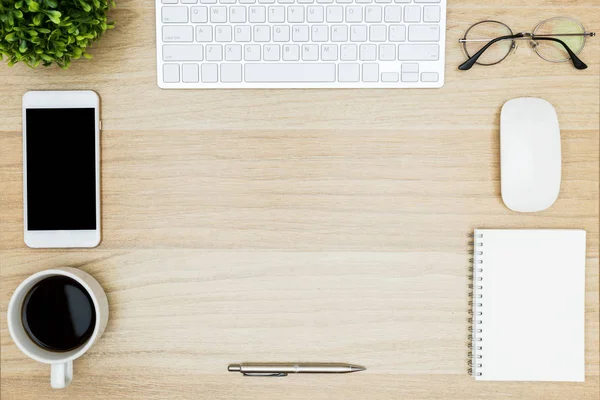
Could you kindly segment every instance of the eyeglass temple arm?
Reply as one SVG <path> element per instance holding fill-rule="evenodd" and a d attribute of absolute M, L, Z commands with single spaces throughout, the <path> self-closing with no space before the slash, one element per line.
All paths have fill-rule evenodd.
<path fill-rule="evenodd" d="M 503 36 L 493 39 L 467 60 L 458 67 L 459 70 L 467 70 L 471 69 L 481 55 L 490 47 L 497 42 L 504 40 L 510 40 L 524 37 L 523 33 L 518 33 L 518 34 Z"/>
<path fill-rule="evenodd" d="M 559 39 L 547 37 L 541 37 L 533 35 L 531 40 L 543 40 L 554 41 L 560 43 L 565 49 L 569 55 L 572 62 L 576 69 L 582 70 L 588 68 L 586 64 L 578 58 L 576 54 L 572 51 L 566 43 Z"/>

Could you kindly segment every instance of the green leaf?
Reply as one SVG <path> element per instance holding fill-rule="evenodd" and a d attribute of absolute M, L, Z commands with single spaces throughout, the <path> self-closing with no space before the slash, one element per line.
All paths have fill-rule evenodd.
<path fill-rule="evenodd" d="M 42 21 L 43 15 L 42 13 L 37 13 L 33 18 L 33 24 L 36 26 L 40 25 Z"/>
<path fill-rule="evenodd" d="M 86 12 L 90 12 L 92 7 L 88 4 L 86 3 L 82 0 L 79 1 L 79 2 L 84 10 Z"/>
<path fill-rule="evenodd" d="M 28 8 L 30 12 L 36 12 L 40 10 L 40 7 L 38 3 L 34 1 L 28 1 Z"/>
<path fill-rule="evenodd" d="M 18 40 L 15 33 L 11 33 L 4 37 L 7 42 L 13 42 L 17 40 Z"/>
<path fill-rule="evenodd" d="M 19 50 L 21 53 L 25 53 L 27 50 L 27 42 L 25 40 L 21 40 L 19 48 Z"/>
<path fill-rule="evenodd" d="M 60 22 L 60 18 L 62 14 L 58 11 L 45 11 L 45 15 L 46 14 L 52 23 L 59 24 Z"/>

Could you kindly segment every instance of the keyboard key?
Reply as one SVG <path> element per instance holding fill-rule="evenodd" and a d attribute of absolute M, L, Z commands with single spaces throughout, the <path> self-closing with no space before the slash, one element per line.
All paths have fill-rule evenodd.
<path fill-rule="evenodd" d="M 421 81 L 424 82 L 438 82 L 439 80 L 439 74 L 436 72 L 425 72 L 421 74 Z"/>
<path fill-rule="evenodd" d="M 285 7 L 281 6 L 270 6 L 268 9 L 268 18 L 269 22 L 274 23 L 281 23 L 285 22 Z"/>
<path fill-rule="evenodd" d="M 333 3 L 333 0 L 316 0 L 317 3 L 322 4 L 329 4 Z"/>
<path fill-rule="evenodd" d="M 292 28 L 292 40 L 295 42 L 308 42 L 309 40 L 309 29 L 308 25 L 294 25 Z"/>
<path fill-rule="evenodd" d="M 390 3 L 393 1 L 391 0 L 375 0 L 375 3 Z"/>
<path fill-rule="evenodd" d="M 276 44 L 269 44 L 263 46 L 263 59 L 266 61 L 279 61 L 280 57 L 280 45 Z"/>
<path fill-rule="evenodd" d="M 246 7 L 232 6 L 233 7 L 229 7 L 229 22 L 234 23 L 245 23 L 246 21 Z"/>
<path fill-rule="evenodd" d="M 339 6 L 327 6 L 326 18 L 327 22 L 334 23 L 339 23 L 343 22 L 343 7 Z"/>
<path fill-rule="evenodd" d="M 404 71 L 401 75 L 402 82 L 418 82 L 418 77 L 419 75 L 420 74 L 411 72 L 412 73 L 404 73 Z"/>
<path fill-rule="evenodd" d="M 263 4 L 274 4 L 275 2 L 275 0 L 258 0 L 258 3 Z"/>
<path fill-rule="evenodd" d="M 427 61 L 435 61 L 439 59 L 439 45 L 435 44 L 420 45 L 406 44 L 399 44 L 398 47 L 398 60 L 405 61 L 416 61 L 420 60 Z"/>
<path fill-rule="evenodd" d="M 354 1 L 358 4 L 367 4 L 372 3 L 372 0 L 356 0 Z"/>
<path fill-rule="evenodd" d="M 347 44 L 345 45 L 341 45 L 340 58 L 343 61 L 356 61 L 357 59 L 357 45 L 353 44 Z"/>
<path fill-rule="evenodd" d="M 385 6 L 384 11 L 384 18 L 385 22 L 401 22 L 401 15 L 402 10 L 401 6 Z"/>
<path fill-rule="evenodd" d="M 406 40 L 406 29 L 405 25 L 390 25 L 389 28 L 389 41 L 392 42 L 401 42 Z"/>
<path fill-rule="evenodd" d="M 439 25 L 410 25 L 409 28 L 409 33 L 408 35 L 409 41 L 416 41 L 414 42 L 423 41 L 439 41 L 440 37 L 440 29 Z"/>
<path fill-rule="evenodd" d="M 223 56 L 222 55 L 222 45 L 218 45 L 215 44 L 211 45 L 206 45 L 205 50 L 206 48 L 206 53 L 205 57 L 207 61 L 222 61 Z"/>
<path fill-rule="evenodd" d="M 379 78 L 379 64 L 373 63 L 365 63 L 364 65 L 363 63 L 362 74 L 362 81 L 365 82 L 378 82 Z"/>
<path fill-rule="evenodd" d="M 197 64 L 183 64 L 182 67 L 182 81 L 185 83 L 197 83 L 199 80 L 199 65 Z"/>
<path fill-rule="evenodd" d="M 218 42 L 231 42 L 232 40 L 232 27 L 228 25 L 218 25 L 215 29 L 215 41 Z"/>
<path fill-rule="evenodd" d="M 275 63 L 271 64 L 262 64 L 246 63 L 244 77 L 246 82 L 254 83 L 285 82 L 335 82 L 335 64 L 331 63 L 315 63 L 279 64 Z"/>
<path fill-rule="evenodd" d="M 181 3 L 184 4 L 195 4 L 199 1 L 197 0 L 181 0 Z"/>
<path fill-rule="evenodd" d="M 244 48 L 244 59 L 247 61 L 260 61 L 261 59 L 261 49 L 260 45 L 257 45 L 254 44 L 250 45 L 245 45 Z"/>
<path fill-rule="evenodd" d="M 218 65 L 216 64 L 202 64 L 201 67 L 201 81 L 205 83 L 215 83 L 217 82 L 218 72 Z"/>
<path fill-rule="evenodd" d="M 169 25 L 167 26 L 163 26 L 162 30 L 164 42 L 193 42 L 193 30 L 192 26 L 173 26 Z"/>
<path fill-rule="evenodd" d="M 367 6 L 365 9 L 365 21 L 371 23 L 378 23 L 382 21 L 382 7 L 380 6 Z"/>
<path fill-rule="evenodd" d="M 162 4 L 177 4 L 178 2 L 178 0 L 162 0 Z"/>
<path fill-rule="evenodd" d="M 441 0 L 414 0 L 415 3 L 440 3 Z"/>
<path fill-rule="evenodd" d="M 302 45 L 302 60 L 305 61 L 317 61 L 319 58 L 319 46 L 314 44 L 311 44 L 307 45 Z"/>
<path fill-rule="evenodd" d="M 249 25 L 239 25 L 234 27 L 234 38 L 236 42 L 249 42 L 251 39 L 251 29 Z"/>
<path fill-rule="evenodd" d="M 358 82 L 360 75 L 359 71 L 361 66 L 358 64 L 346 64 L 342 63 L 338 65 L 338 78 L 339 82 Z"/>
<path fill-rule="evenodd" d="M 283 60 L 286 61 L 299 61 L 299 45 L 292 44 L 288 44 L 283 46 Z"/>
<path fill-rule="evenodd" d="M 310 4 L 314 3 L 314 0 L 298 0 L 296 1 L 300 4 Z"/>
<path fill-rule="evenodd" d="M 346 9 L 346 22 L 362 22 L 362 12 L 363 8 L 359 6 L 347 6 Z"/>
<path fill-rule="evenodd" d="M 404 22 L 414 23 L 419 22 L 420 22 L 421 16 L 421 7 L 419 6 L 407 6 L 405 7 L 404 8 Z"/>
<path fill-rule="evenodd" d="M 363 42 L 367 41 L 367 27 L 364 25 L 351 25 L 350 30 L 350 40 L 353 42 Z"/>
<path fill-rule="evenodd" d="M 188 7 L 162 7 L 161 13 L 162 15 L 162 23 L 188 23 Z"/>
<path fill-rule="evenodd" d="M 213 23 L 223 23 L 227 22 L 227 7 L 223 6 L 214 6 L 210 8 L 210 21 Z"/>
<path fill-rule="evenodd" d="M 287 21 L 290 23 L 303 23 L 304 21 L 304 7 L 302 6 L 291 6 L 287 7 Z"/>
<path fill-rule="evenodd" d="M 325 44 L 321 46 L 321 59 L 324 61 L 337 61 L 338 57 L 338 45 L 336 44 Z"/>
<path fill-rule="evenodd" d="M 373 44 L 361 44 L 359 49 L 360 55 L 360 60 L 363 61 L 375 61 L 377 58 L 377 46 Z"/>
<path fill-rule="evenodd" d="M 311 23 L 322 23 L 324 20 L 324 7 L 322 6 L 309 6 L 307 12 L 307 21 Z"/>
<path fill-rule="evenodd" d="M 178 83 L 180 80 L 180 74 L 179 65 L 177 64 L 164 64 L 163 67 L 163 81 L 166 83 Z"/>
<path fill-rule="evenodd" d="M 373 42 L 385 42 L 386 40 L 386 34 L 387 29 L 385 25 L 371 25 L 369 29 L 369 40 Z"/>
<path fill-rule="evenodd" d="M 395 3 L 411 3 L 411 0 L 394 0 Z"/>
<path fill-rule="evenodd" d="M 192 7 L 191 10 L 191 22 L 194 23 L 204 23 L 208 22 L 208 9 L 209 8 L 201 6 L 203 7 Z"/>
<path fill-rule="evenodd" d="M 293 4 L 294 2 L 294 0 L 277 0 L 277 3 L 282 4 Z"/>
<path fill-rule="evenodd" d="M 228 83 L 237 83 L 242 81 L 242 64 L 225 64 L 221 64 L 221 74 L 220 78 L 221 82 Z"/>
<path fill-rule="evenodd" d="M 242 59 L 242 46 L 240 45 L 234 44 L 230 44 L 225 46 L 225 60 L 228 61 L 241 61 Z"/>
<path fill-rule="evenodd" d="M 328 26 L 326 25 L 313 25 L 311 31 L 311 40 L 314 42 L 324 42 L 328 40 Z"/>
<path fill-rule="evenodd" d="M 290 26 L 288 25 L 276 25 L 273 29 L 273 41 L 278 42 L 286 42 L 290 40 Z"/>
<path fill-rule="evenodd" d="M 392 61 L 396 60 L 396 46 L 391 44 L 381 44 L 383 45 L 379 45 L 379 60 L 384 61 Z"/>
<path fill-rule="evenodd" d="M 200 0 L 200 3 L 205 4 L 216 4 L 217 2 L 217 0 Z"/>
<path fill-rule="evenodd" d="M 219 0 L 219 3 L 222 4 L 236 4 L 237 1 L 235 0 Z"/>
<path fill-rule="evenodd" d="M 331 41 L 336 42 L 346 42 L 348 39 L 348 29 L 347 25 L 333 25 L 331 28 Z"/>
<path fill-rule="evenodd" d="M 441 16 L 441 10 L 440 6 L 425 6 L 424 9 L 423 21 L 427 23 L 435 23 L 440 22 Z"/>
<path fill-rule="evenodd" d="M 381 78 L 382 82 L 398 82 L 399 78 L 399 74 L 396 72 L 385 72 L 381 74 Z"/>
<path fill-rule="evenodd" d="M 203 45 L 163 45 L 163 49 L 162 56 L 164 61 L 203 61 Z"/>
<path fill-rule="evenodd" d="M 213 37 L 212 26 L 197 26 L 196 29 L 196 41 L 199 42 L 211 42 L 213 41 Z"/>
<path fill-rule="evenodd" d="M 255 4 L 256 2 L 256 0 L 239 0 L 239 3 L 242 4 Z"/>
<path fill-rule="evenodd" d="M 253 34 L 255 43 L 256 42 L 269 42 L 270 40 L 270 26 L 266 25 L 255 25 Z"/>
<path fill-rule="evenodd" d="M 266 20 L 266 8 L 263 6 L 251 6 L 253 7 L 249 7 L 249 13 L 248 18 L 249 22 L 254 23 L 264 23 Z"/>

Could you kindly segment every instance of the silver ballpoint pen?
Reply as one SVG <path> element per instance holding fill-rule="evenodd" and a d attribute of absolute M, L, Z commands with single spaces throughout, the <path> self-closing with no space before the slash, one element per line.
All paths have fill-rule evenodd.
<path fill-rule="evenodd" d="M 239 372 L 246 376 L 286 376 L 290 373 L 348 373 L 367 370 L 365 367 L 355 365 L 339 363 L 244 363 L 240 364 L 232 364 L 228 366 L 228 371 L 233 372 Z"/>

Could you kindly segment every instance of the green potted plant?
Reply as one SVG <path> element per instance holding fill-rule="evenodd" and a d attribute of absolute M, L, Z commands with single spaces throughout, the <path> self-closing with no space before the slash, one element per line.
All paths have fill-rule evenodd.
<path fill-rule="evenodd" d="M 114 22 L 107 22 L 107 11 L 114 6 L 114 0 L 0 0 L 0 59 L 6 58 L 9 66 L 22 62 L 34 68 L 40 65 L 49 66 L 55 63 L 63 68 L 67 68 L 73 59 L 86 58 L 92 58 L 87 51 L 92 43 L 100 38 L 105 31 L 114 27 Z"/>

